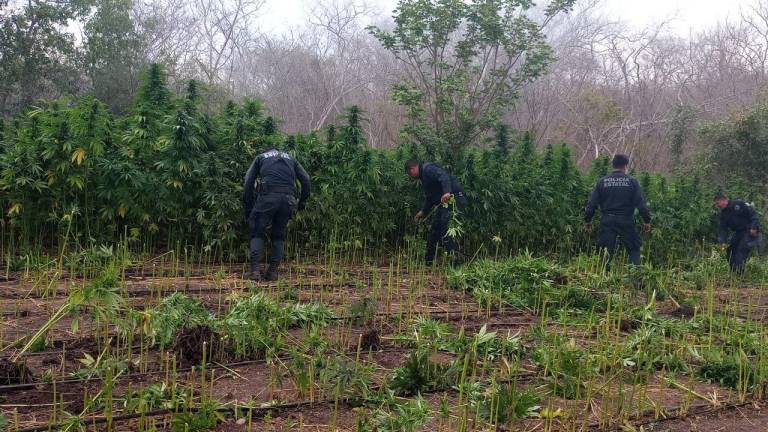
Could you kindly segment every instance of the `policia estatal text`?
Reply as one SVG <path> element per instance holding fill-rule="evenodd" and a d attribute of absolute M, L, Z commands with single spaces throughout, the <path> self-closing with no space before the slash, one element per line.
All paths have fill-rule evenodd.
<path fill-rule="evenodd" d="M 278 267 L 282 259 L 286 228 L 289 221 L 297 211 L 303 209 L 305 202 L 310 194 L 310 177 L 298 161 L 288 154 L 272 149 L 256 157 L 246 174 L 242 200 L 251 235 L 250 246 L 250 259 L 251 271 L 249 277 L 253 280 L 262 280 L 261 263 L 263 257 L 267 229 L 271 225 L 272 251 L 268 270 L 264 276 L 265 280 L 276 280 L 278 276 Z M 300 182 L 300 198 L 296 198 L 296 180 Z M 258 188 L 255 187 L 257 178 L 260 180 Z"/>

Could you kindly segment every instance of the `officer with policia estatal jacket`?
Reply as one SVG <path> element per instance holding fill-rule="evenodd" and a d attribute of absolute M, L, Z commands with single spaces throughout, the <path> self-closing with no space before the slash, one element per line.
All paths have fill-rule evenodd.
<path fill-rule="evenodd" d="M 602 249 L 606 249 L 609 255 L 608 266 L 617 248 L 617 238 L 621 240 L 627 250 L 630 262 L 635 265 L 639 265 L 641 260 L 641 249 L 642 241 L 636 229 L 634 216 L 637 209 L 644 222 L 643 228 L 646 233 L 651 231 L 651 216 L 641 187 L 637 180 L 627 174 L 627 168 L 629 164 L 629 157 L 618 153 L 612 160 L 613 173 L 599 179 L 589 198 L 584 217 L 585 229 L 592 231 L 592 220 L 598 206 L 601 214 L 598 246 Z"/>
<path fill-rule="evenodd" d="M 717 193 L 714 200 L 716 205 L 720 210 L 718 236 L 718 241 L 722 244 L 727 243 L 727 235 L 729 230 L 734 232 L 726 249 L 731 270 L 738 273 L 743 272 L 750 253 L 758 244 L 760 240 L 759 234 L 760 224 L 759 216 L 754 207 L 742 200 L 735 199 L 731 201 L 724 193 Z"/>
<path fill-rule="evenodd" d="M 262 280 L 261 263 L 263 256 L 267 229 L 271 225 L 272 250 L 269 267 L 263 279 L 273 281 L 278 279 L 278 268 L 283 256 L 285 235 L 287 224 L 297 211 L 303 209 L 305 203 L 310 194 L 310 177 L 298 161 L 286 153 L 273 149 L 257 156 L 249 168 L 245 177 L 242 200 L 250 231 L 250 270 L 249 278 L 256 281 Z M 300 182 L 300 195 L 297 202 L 296 193 L 296 181 Z M 260 182 L 256 188 L 257 177 Z"/>
<path fill-rule="evenodd" d="M 457 247 L 454 239 L 448 235 L 448 228 L 454 211 L 453 206 L 449 204 L 452 196 L 455 200 L 455 206 L 458 211 L 466 207 L 467 201 L 462 187 L 454 176 L 450 175 L 446 170 L 434 163 L 423 162 L 413 159 L 406 162 L 405 171 L 412 179 L 420 179 L 424 193 L 424 202 L 422 208 L 415 216 L 417 222 L 426 218 L 435 207 L 435 215 L 427 239 L 427 247 L 425 255 L 425 265 L 432 266 L 435 257 L 438 245 L 442 246 L 447 253 L 454 253 Z"/>

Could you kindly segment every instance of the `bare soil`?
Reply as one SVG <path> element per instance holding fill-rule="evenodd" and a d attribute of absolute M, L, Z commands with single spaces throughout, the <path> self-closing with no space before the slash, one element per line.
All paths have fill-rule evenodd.
<path fill-rule="evenodd" d="M 350 266 L 330 272 L 318 265 L 290 265 L 281 275 L 285 279 L 278 283 L 261 283 L 254 287 L 242 279 L 243 265 L 187 269 L 180 276 L 175 269 L 136 269 L 126 273 L 127 304 L 140 311 L 155 306 L 160 299 L 177 291 L 199 298 L 209 310 L 221 315 L 238 299 L 257 289 L 279 299 L 323 302 L 341 316 L 349 316 L 351 304 L 367 299 L 375 300 L 375 314 L 362 322 L 339 321 L 321 330 L 331 342 L 327 356 L 352 354 L 373 365 L 375 386 L 384 383 L 395 368 L 403 365 L 414 346 L 399 342 L 399 336 L 410 333 L 409 320 L 418 315 L 446 322 L 454 332 L 464 331 L 469 337 L 484 327 L 490 332 L 528 337 L 531 327 L 543 321 L 532 312 L 509 308 L 502 311 L 484 310 L 467 294 L 447 289 L 440 275 L 427 273 L 402 273 L 390 279 L 388 267 Z M 77 274 L 58 281 L 44 297 L 34 282 L 19 274 L 0 282 L 0 348 L 0 386 L 35 382 L 34 387 L 0 389 L 0 412 L 22 428 L 44 425 L 54 416 L 61 421 L 63 412 L 80 414 L 88 397 L 98 394 L 103 386 L 99 380 L 67 382 L 80 367 L 86 354 L 96 358 L 106 347 L 99 331 L 106 327 L 83 318 L 77 333 L 71 330 L 71 318 L 62 319 L 48 334 L 49 344 L 42 352 L 25 354 L 17 364 L 8 360 L 19 349 L 9 344 L 32 335 L 63 303 L 70 285 L 88 282 Z M 548 397 L 541 406 L 560 415 L 547 419 L 524 419 L 496 430 L 618 430 L 614 413 L 620 402 L 639 414 L 654 406 L 664 410 L 702 401 L 656 375 L 637 392 L 629 382 L 619 390 L 615 382 L 606 381 L 589 402 Z M 205 372 L 209 394 L 220 402 L 261 406 L 324 399 L 323 389 L 313 388 L 310 393 L 299 387 L 282 360 L 239 362 L 234 359 L 220 359 Z M 111 349 L 120 349 L 131 365 L 112 392 L 117 400 L 136 389 L 167 382 L 169 358 L 177 359 L 177 382 L 199 388 L 200 370 L 188 370 L 202 362 L 203 345 L 216 347 L 218 336 L 209 327 L 196 327 L 179 332 L 168 351 L 140 344 L 128 350 L 113 338 Z M 230 416 L 215 431 L 306 431 L 355 430 L 359 420 L 372 416 L 371 409 L 319 402 L 314 405 L 272 412 L 252 418 L 252 424 Z M 768 431 L 768 410 L 752 404 L 740 407 L 693 414 L 660 421 L 643 417 L 628 421 L 650 431 Z M 458 430 L 458 414 L 464 407 L 455 390 L 423 395 L 431 406 L 430 420 L 421 430 Z M 743 313 L 758 314 L 768 303 L 768 298 L 757 286 L 729 291 L 718 296 L 718 305 L 746 305 Z M 712 396 L 725 406 L 737 402 L 732 390 L 686 378 L 685 384 L 694 394 Z M 561 333 L 585 344 L 594 343 L 594 335 L 578 327 L 549 323 L 545 331 Z M 667 300 L 659 308 L 676 319 L 688 319 L 700 311 L 688 304 L 678 307 Z M 531 360 L 524 360 L 519 367 L 533 375 L 532 385 L 545 392 L 546 386 Z M 307 337 L 307 329 L 293 329 L 286 336 L 286 344 L 299 346 Z M 620 321 L 619 328 L 624 335 L 638 328 L 635 320 Z M 443 364 L 453 359 L 449 354 L 437 353 L 431 361 Z M 158 430 L 170 430 L 167 416 L 157 416 Z M 117 423 L 115 430 L 137 430 L 136 422 Z M 441 418 L 440 404 L 449 404 L 453 417 Z M 492 430 L 482 424 L 469 422 L 468 430 Z M 123 408 L 116 402 L 116 415 Z M 55 387 L 45 380 L 57 381 Z"/>

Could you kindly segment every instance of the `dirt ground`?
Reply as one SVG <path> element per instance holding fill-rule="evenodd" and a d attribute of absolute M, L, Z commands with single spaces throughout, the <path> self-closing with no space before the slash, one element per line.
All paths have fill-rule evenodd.
<path fill-rule="evenodd" d="M 372 297 L 378 301 L 375 313 L 367 322 L 352 324 L 332 324 L 322 330 L 337 353 L 354 353 L 365 334 L 375 334 L 375 344 L 360 353 L 374 368 L 374 384 L 382 384 L 395 368 L 402 365 L 414 347 L 398 343 L 398 336 L 408 331 L 407 322 L 417 315 L 445 322 L 453 331 L 472 335 L 484 327 L 488 331 L 525 337 L 542 319 L 532 311 L 511 308 L 492 310 L 479 306 L 470 295 L 448 289 L 440 274 L 401 271 L 393 275 L 390 267 L 359 266 L 327 271 L 322 266 L 294 265 L 284 272 L 284 281 L 277 284 L 261 284 L 256 288 L 278 299 L 289 296 L 300 302 L 319 301 L 341 315 L 349 314 L 349 306 L 359 300 Z M 113 325 L 84 319 L 75 333 L 69 316 L 56 324 L 48 333 L 49 344 L 40 351 L 26 353 L 16 361 L 31 370 L 33 385 L 0 385 L 0 411 L 9 421 L 11 430 L 43 426 L 83 410 L 89 398 L 101 392 L 102 384 L 98 379 L 78 380 L 70 375 L 83 367 L 86 356 L 97 357 L 106 349 L 104 335 L 117 330 Z M 527 418 L 495 430 L 544 431 L 589 430 L 658 431 L 768 431 L 768 410 L 753 403 L 658 421 L 644 417 L 626 421 L 625 425 L 600 426 L 609 416 L 611 387 L 606 384 L 608 398 L 594 398 L 589 404 L 549 397 L 541 403 L 549 409 L 581 414 L 581 421 L 567 416 L 548 419 Z M 254 289 L 241 278 L 242 265 L 210 270 L 197 269 L 179 277 L 138 270 L 126 274 L 124 290 L 128 307 L 143 311 L 177 290 L 197 298 L 213 313 L 225 312 L 234 300 Z M 18 276 L 0 284 L 0 359 L 11 359 L 27 336 L 33 335 L 62 304 L 69 288 L 84 281 L 73 276 L 49 284 L 46 294 L 39 291 L 40 282 Z M 251 404 L 255 407 L 307 401 L 306 397 L 278 365 L 260 360 L 234 361 L 211 365 L 208 375 L 210 396 L 223 403 Z M 356 430 L 359 420 L 371 415 L 368 409 L 320 401 L 315 404 L 261 413 L 250 421 L 229 416 L 215 431 L 307 431 Z M 123 353 L 129 364 L 112 393 L 118 399 L 136 389 L 164 382 L 168 377 L 169 352 L 138 343 Z M 441 418 L 439 405 L 447 402 L 455 411 L 461 410 L 456 390 L 423 395 L 431 407 L 431 419 L 421 431 L 457 431 L 457 417 Z M 678 407 L 691 396 L 652 376 L 642 395 L 663 407 Z M 691 389 L 699 394 L 716 394 L 725 407 L 737 402 L 731 391 L 711 384 L 695 382 Z M 547 329 L 590 344 L 591 335 L 574 328 L 548 322 Z M 176 371 L 178 382 L 194 385 L 201 380 L 199 374 L 181 366 Z M 158 430 L 171 430 L 169 418 L 158 414 L 153 423 Z M 287 334 L 289 344 L 307 337 L 305 329 L 293 329 Z M 113 430 L 139 430 L 136 421 L 116 422 Z M 755 288 L 744 288 L 744 295 L 758 299 L 747 304 L 765 304 Z M 668 302 L 659 305 L 673 317 L 676 306 Z M 469 430 L 493 430 L 482 424 L 469 424 Z M 521 366 L 535 372 L 534 365 L 526 363 Z M 106 430 L 102 424 L 88 430 Z M 131 361 L 141 356 L 143 365 Z M 679 319 L 690 318 L 684 312 Z M 637 401 L 639 410 L 645 401 Z"/>

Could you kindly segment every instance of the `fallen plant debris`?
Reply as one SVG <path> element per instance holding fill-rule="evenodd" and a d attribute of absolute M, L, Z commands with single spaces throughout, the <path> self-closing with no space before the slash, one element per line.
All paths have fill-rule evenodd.
<path fill-rule="evenodd" d="M 6 385 L 30 383 L 34 381 L 34 376 L 31 370 L 24 363 L 14 362 L 8 359 L 0 358 L 0 385 Z"/>

